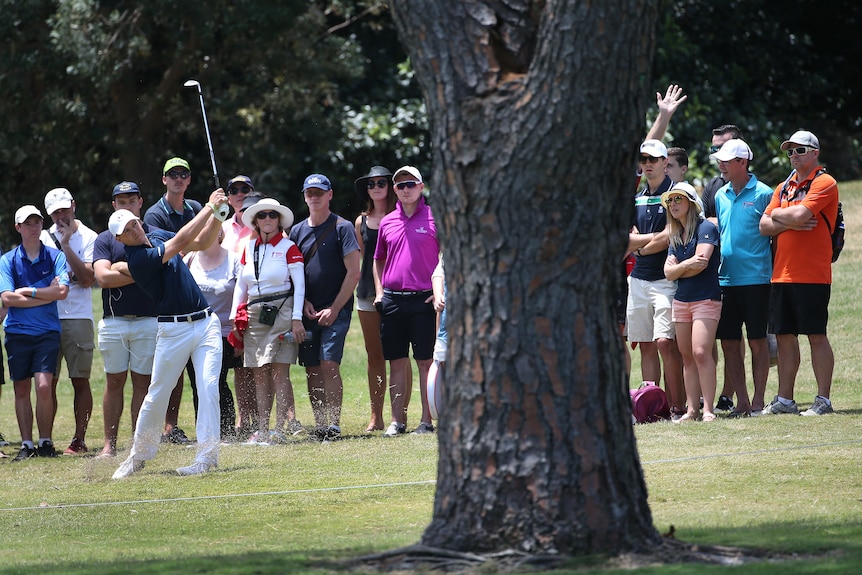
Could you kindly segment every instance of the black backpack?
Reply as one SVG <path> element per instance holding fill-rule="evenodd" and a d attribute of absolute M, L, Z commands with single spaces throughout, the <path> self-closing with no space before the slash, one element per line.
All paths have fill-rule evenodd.
<path fill-rule="evenodd" d="M 832 244 L 832 256 L 831 261 L 834 263 L 839 257 L 845 245 L 845 226 L 842 203 L 839 200 L 837 210 L 834 228 L 830 223 L 824 214 L 820 213 L 830 233 Z M 801 197 L 804 197 L 807 193 L 813 180 L 820 175 L 826 172 L 825 169 L 820 169 L 815 174 L 810 181 L 803 186 L 799 188 L 797 193 L 801 193 Z M 790 179 L 797 172 L 793 170 L 785 182 L 780 192 L 780 198 L 786 197 L 788 185 Z"/>

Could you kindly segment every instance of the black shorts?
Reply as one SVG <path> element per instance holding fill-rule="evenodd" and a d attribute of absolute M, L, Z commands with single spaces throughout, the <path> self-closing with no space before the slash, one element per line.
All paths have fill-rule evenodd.
<path fill-rule="evenodd" d="M 378 307 L 381 317 L 381 336 L 383 353 L 386 360 L 394 360 L 408 357 L 411 343 L 415 360 L 427 360 L 433 358 L 433 349 L 436 337 L 436 313 L 433 307 L 433 302 L 424 303 L 432 295 L 429 291 L 407 296 L 385 294 Z"/>
<path fill-rule="evenodd" d="M 749 340 L 761 339 L 766 337 L 769 316 L 770 284 L 761 284 L 759 285 L 737 286 L 722 287 L 723 301 L 721 315 L 716 334 L 716 339 L 742 340 L 742 325 L 745 324 L 747 336 Z"/>
<path fill-rule="evenodd" d="M 769 329 L 770 333 L 778 335 L 786 334 L 825 335 L 828 321 L 828 308 L 831 292 L 831 284 L 806 284 L 774 283 L 771 288 Z"/>
<path fill-rule="evenodd" d="M 57 363 L 60 347 L 60 332 L 51 331 L 37 335 L 11 334 L 7 333 L 5 344 L 8 358 L 10 377 L 13 382 L 27 380 L 33 377 L 35 373 L 48 373 L 57 374 Z"/>

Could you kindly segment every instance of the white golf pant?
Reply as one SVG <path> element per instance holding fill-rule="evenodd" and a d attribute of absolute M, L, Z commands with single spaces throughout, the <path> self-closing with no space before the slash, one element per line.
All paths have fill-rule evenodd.
<path fill-rule="evenodd" d="M 190 356 L 195 370 L 199 400 L 196 427 L 197 449 L 196 462 L 212 465 L 217 465 L 220 437 L 219 377 L 222 359 L 222 342 L 220 322 L 216 314 L 212 313 L 207 318 L 192 322 L 159 322 L 151 382 L 138 416 L 131 453 L 131 457 L 139 461 L 149 460 L 155 457 L 161 440 L 166 412 L 171 394 Z"/>

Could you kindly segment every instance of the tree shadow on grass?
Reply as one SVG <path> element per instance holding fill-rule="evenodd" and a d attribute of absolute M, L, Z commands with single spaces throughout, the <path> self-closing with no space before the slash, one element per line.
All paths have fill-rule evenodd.
<path fill-rule="evenodd" d="M 829 524 L 819 523 L 809 525 L 798 523 L 755 525 L 745 528 L 711 529 L 688 529 L 674 535 L 688 539 L 683 541 L 665 537 L 660 545 L 646 553 L 630 553 L 615 557 L 592 556 L 574 557 L 529 555 L 514 551 L 491 554 L 455 553 L 416 546 L 370 554 L 368 549 L 317 549 L 296 553 L 261 552 L 137 560 L 73 564 L 56 561 L 30 566 L 17 566 L 15 573 L 46 575 L 154 575 L 158 574 L 257 575 L 293 574 L 456 572 L 467 573 L 586 573 L 614 574 L 618 573 L 695 574 L 724 571 L 728 567 L 734 566 L 734 573 L 748 573 L 784 575 L 789 571 L 804 574 L 833 574 L 857 572 L 862 562 L 862 522 Z M 770 534 L 767 542 L 764 532 Z"/>

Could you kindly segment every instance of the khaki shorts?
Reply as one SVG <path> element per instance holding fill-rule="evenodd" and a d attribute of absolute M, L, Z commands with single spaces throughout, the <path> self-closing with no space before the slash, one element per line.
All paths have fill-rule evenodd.
<path fill-rule="evenodd" d="M 627 329 L 627 337 L 629 342 L 652 342 L 658 339 L 673 339 L 675 335 L 674 327 L 672 321 L 672 304 L 676 289 L 675 281 L 663 280 L 648 281 L 629 277 L 629 290 L 626 309 Z"/>
<path fill-rule="evenodd" d="M 57 365 L 57 373 L 58 375 L 63 361 L 65 357 L 69 378 L 90 378 L 95 345 L 94 338 L 94 328 L 93 321 L 89 319 L 61 319 L 60 350 Z"/>
<path fill-rule="evenodd" d="M 281 340 L 278 336 L 292 330 L 293 296 L 285 299 L 252 304 L 248 308 L 249 325 L 244 334 L 244 365 L 248 368 L 262 367 L 271 363 L 292 364 L 296 363 L 299 346 L 286 340 Z M 265 305 L 273 305 L 280 308 L 273 326 L 262 324 L 258 321 L 261 309 Z"/>
<path fill-rule="evenodd" d="M 105 372 L 109 374 L 124 373 L 128 370 L 141 375 L 148 375 L 152 373 L 158 326 L 157 317 L 136 317 L 132 318 L 116 317 L 106 317 L 101 320 L 98 327 L 99 341 L 99 347 L 103 360 Z"/>

